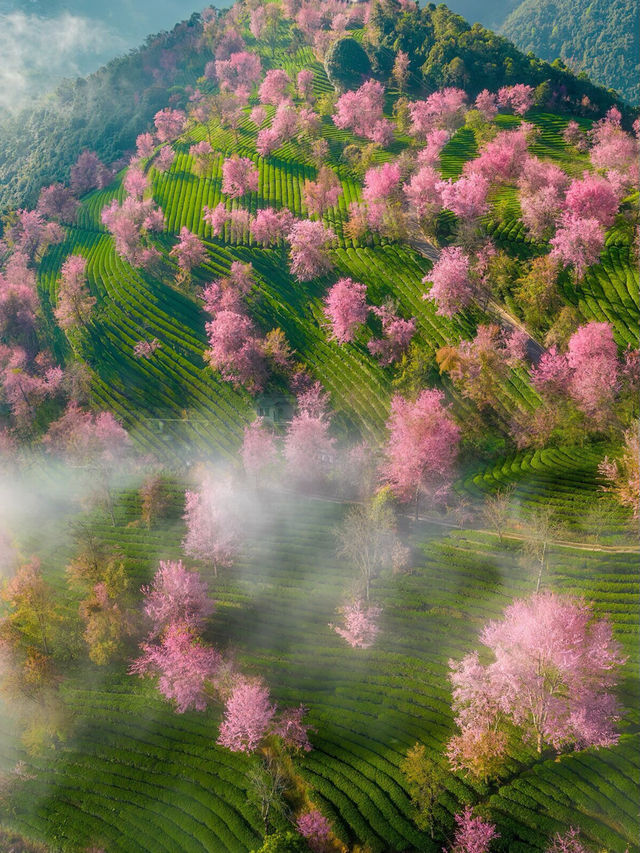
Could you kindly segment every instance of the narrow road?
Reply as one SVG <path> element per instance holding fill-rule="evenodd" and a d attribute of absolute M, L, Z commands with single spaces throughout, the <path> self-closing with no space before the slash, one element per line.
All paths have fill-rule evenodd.
<path fill-rule="evenodd" d="M 517 329 L 527 334 L 527 354 L 532 364 L 537 364 L 545 351 L 544 347 L 533 337 L 519 319 L 514 316 L 495 300 L 492 298 L 488 300 L 487 308 L 494 317 L 499 320 L 500 324 L 510 329 Z M 407 243 L 419 253 L 434 264 L 439 258 L 441 253 L 439 249 L 425 237 L 414 212 L 405 209 L 405 219 L 408 231 L 407 238 Z"/>

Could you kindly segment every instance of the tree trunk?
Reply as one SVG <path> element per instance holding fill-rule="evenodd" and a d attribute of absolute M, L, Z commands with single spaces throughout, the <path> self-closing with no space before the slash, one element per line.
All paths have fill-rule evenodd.
<path fill-rule="evenodd" d="M 539 732 L 537 734 L 537 750 L 538 754 L 542 754 L 542 747 L 543 743 L 542 734 L 543 733 Z"/>
<path fill-rule="evenodd" d="M 417 523 L 419 519 L 419 489 L 416 490 L 415 505 L 415 522 Z"/>

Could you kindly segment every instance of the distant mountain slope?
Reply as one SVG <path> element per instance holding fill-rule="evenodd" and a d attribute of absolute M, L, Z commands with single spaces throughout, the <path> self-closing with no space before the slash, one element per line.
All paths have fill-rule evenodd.
<path fill-rule="evenodd" d="M 551 62 L 558 56 L 576 71 L 583 71 L 593 80 L 615 89 L 632 104 L 639 103 L 640 45 L 640 7 L 637 0 L 524 0 L 507 18 L 500 31 L 525 52 L 530 51 Z"/>

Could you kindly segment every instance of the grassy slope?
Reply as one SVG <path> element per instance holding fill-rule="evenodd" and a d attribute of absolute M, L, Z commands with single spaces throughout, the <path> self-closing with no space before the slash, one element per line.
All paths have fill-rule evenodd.
<path fill-rule="evenodd" d="M 308 501 L 295 507 L 273 500 L 271 533 L 257 539 L 237 571 L 211 584 L 219 605 L 211 639 L 235 647 L 244 666 L 264 673 L 280 702 L 306 702 L 315 726 L 314 751 L 301 761 L 301 769 L 344 840 L 369 842 L 374 850 L 439 850 L 443 844 L 415 831 L 399 765 L 403 752 L 418 738 L 439 750 L 451 731 L 446 661 L 471 649 L 481 624 L 531 585 L 512 550 L 499 551 L 493 537 L 420 528 L 412 533 L 417 554 L 414 574 L 379 581 L 375 596 L 384 606 L 383 640 L 371 652 L 352 652 L 326 627 L 345 592 L 345 568 L 335 562 L 333 532 L 340 508 Z M 123 667 L 104 673 L 82 667 L 67 693 L 77 711 L 81 735 L 62 755 L 36 760 L 37 779 L 26 782 L 13 820 L 24 830 L 63 844 L 103 843 L 109 851 L 245 851 L 259 844 L 258 813 L 247 803 L 245 773 L 252 761 L 215 747 L 218 713 L 174 715 L 152 688 L 126 676 Z M 121 189 L 118 184 L 85 200 L 78 226 L 44 261 L 39 286 L 49 318 L 58 269 L 69 250 L 87 254 L 91 287 L 100 305 L 89 334 L 66 340 L 52 330 L 58 352 L 71 345 L 93 367 L 95 400 L 121 416 L 141 446 L 176 458 L 181 440 L 194 441 L 202 452 L 233 454 L 252 401 L 204 368 L 204 316 L 195 301 L 173 290 L 168 280 L 149 278 L 120 261 L 99 222 L 100 208 Z M 535 763 L 526 750 L 511 757 L 509 778 L 500 790 L 469 786 L 468 781 L 450 775 L 440 811 L 445 827 L 462 801 L 479 799 L 499 822 L 502 850 L 542 850 L 548 834 L 570 824 L 580 824 L 588 838 L 615 851 L 634 848 L 636 822 L 631 793 L 638 776 L 636 689 L 632 678 L 637 659 L 635 612 L 637 597 L 635 556 L 558 549 L 553 561 L 553 586 L 582 594 L 612 619 L 630 657 L 624 689 L 626 733 L 616 748 Z M 185 223 L 208 239 L 209 261 L 196 275 L 200 284 L 225 271 L 233 259 L 251 260 L 259 276 L 251 311 L 264 330 L 281 324 L 295 349 L 330 392 L 340 423 L 380 437 L 389 406 L 391 376 L 366 355 L 366 336 L 344 349 L 330 342 L 321 326 L 320 302 L 329 280 L 300 285 L 289 277 L 282 252 L 211 239 L 200 220 L 201 207 L 220 200 L 220 166 L 204 181 L 191 175 L 186 141 L 169 175 L 154 177 L 154 195 L 164 208 L 172 235 Z M 372 303 L 394 295 L 406 315 L 416 314 L 422 340 L 435 347 L 471 329 L 471 316 L 454 323 L 439 317 L 421 297 L 427 262 L 402 245 L 359 247 L 341 240 L 331 281 L 343 274 L 367 283 Z M 593 477 L 598 456 L 567 448 L 516 457 L 467 474 L 466 489 L 476 492 L 516 478 L 522 503 L 555 500 L 575 525 L 596 497 Z M 180 555 L 181 522 L 153 532 L 126 526 L 139 512 L 134 500 L 121 509 L 118 528 L 102 527 L 103 535 L 123 545 L 135 584 L 147 581 L 158 557 Z M 260 165 L 262 184 L 249 206 L 287 203 L 301 216 L 300 184 L 312 171 L 302 151 L 290 143 Z M 590 273 L 595 283 L 579 304 L 582 312 L 613 312 L 621 342 L 637 316 L 637 281 L 623 255 L 618 278 L 628 290 L 620 292 L 608 271 L 607 259 Z M 582 166 L 564 150 L 559 134 L 566 120 L 535 113 L 531 119 L 543 129 L 537 151 L 577 170 Z M 474 140 L 461 130 L 444 151 L 443 173 L 454 176 L 475 150 Z M 136 360 L 131 353 L 136 340 L 159 338 L 163 348 L 151 361 Z M 505 413 L 516 399 L 531 393 L 516 373 L 504 390 Z M 314 67 L 318 93 L 328 88 L 321 68 L 304 50 L 289 65 Z M 325 124 L 334 159 L 350 137 Z M 240 134 L 242 152 L 255 157 L 254 131 L 247 121 Z M 341 169 L 346 202 L 359 196 L 357 182 Z M 219 151 L 233 150 L 234 139 L 212 126 Z M 61 584 L 65 554 L 60 552 L 49 572 Z M 327 219 L 340 235 L 346 206 Z M 19 756 L 9 751 L 2 757 L 7 764 Z M 160 239 L 168 249 L 171 234 Z"/>

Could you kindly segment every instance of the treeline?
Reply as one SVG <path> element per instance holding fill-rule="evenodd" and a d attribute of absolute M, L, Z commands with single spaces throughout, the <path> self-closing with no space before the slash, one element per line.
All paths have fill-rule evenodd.
<path fill-rule="evenodd" d="M 630 117 L 630 108 L 622 103 L 616 93 L 572 73 L 561 60 L 548 63 L 531 54 L 524 54 L 505 38 L 477 24 L 471 26 L 461 17 L 442 5 L 429 4 L 421 8 L 409 6 L 401 7 L 397 0 L 378 0 L 373 7 L 369 25 L 372 33 L 365 46 L 377 71 L 386 74 L 390 73 L 397 51 L 402 50 L 409 55 L 413 86 L 422 86 L 430 91 L 449 86 L 461 87 L 473 97 L 484 89 L 496 91 L 503 86 L 518 83 L 526 83 L 539 88 L 538 101 L 553 110 L 599 117 L 614 104 Z"/>
<path fill-rule="evenodd" d="M 559 56 L 578 72 L 586 72 L 592 79 L 614 88 L 632 104 L 638 104 L 640 92 L 640 45 L 638 37 L 640 10 L 635 0 L 565 0 L 525 0 L 504 22 L 502 32 L 524 50 L 531 50 L 545 59 L 552 60 Z"/>
<path fill-rule="evenodd" d="M 137 135 L 150 124 L 155 113 L 167 104 L 173 87 L 177 87 L 175 97 L 180 98 L 180 85 L 201 75 L 206 59 L 199 47 L 202 30 L 200 16 L 196 14 L 170 31 L 150 36 L 143 46 L 111 62 L 89 77 L 64 81 L 53 93 L 34 105 L 0 122 L 0 213 L 25 206 L 35 206 L 41 186 L 54 181 L 68 182 L 70 167 L 84 149 L 92 149 L 107 163 L 112 163 L 134 149 Z"/>

